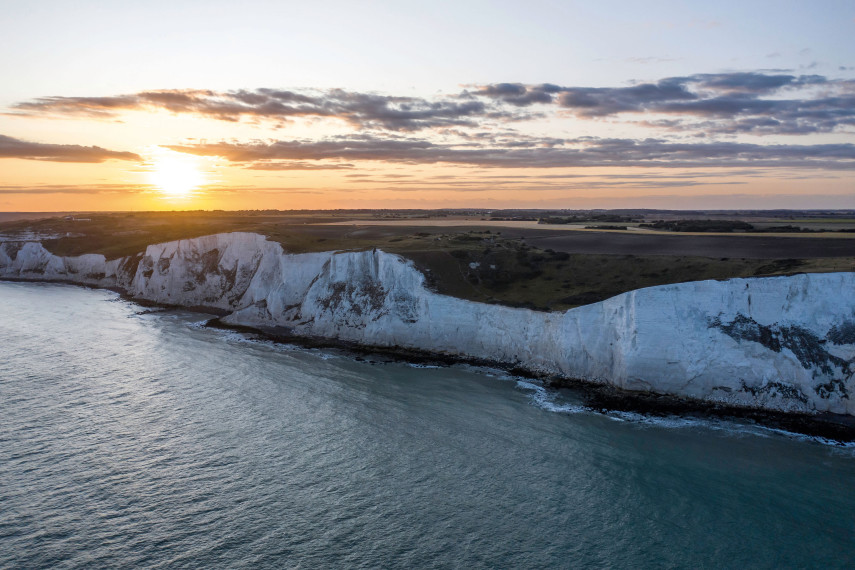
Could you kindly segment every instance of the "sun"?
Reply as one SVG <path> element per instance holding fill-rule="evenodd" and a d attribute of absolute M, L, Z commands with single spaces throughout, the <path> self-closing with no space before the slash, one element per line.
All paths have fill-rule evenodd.
<path fill-rule="evenodd" d="M 190 198 L 196 190 L 206 182 L 197 158 L 191 155 L 164 150 L 158 153 L 153 157 L 149 177 L 151 183 L 166 197 L 177 198 Z"/>

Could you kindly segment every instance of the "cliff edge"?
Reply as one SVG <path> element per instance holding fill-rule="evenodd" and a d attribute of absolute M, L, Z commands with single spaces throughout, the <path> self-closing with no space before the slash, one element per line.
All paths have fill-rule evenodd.
<path fill-rule="evenodd" d="M 230 233 L 152 245 L 143 254 L 109 261 L 99 254 L 68 257 L 53 256 L 37 242 L 0 242 L 0 278 L 69 282 L 122 289 L 133 298 L 166 304 L 212 307 L 230 312 L 224 322 L 255 327 L 285 327 L 296 335 L 336 339 L 370 346 L 397 347 L 489 360 L 538 372 L 617 386 L 626 390 L 648 391 L 731 405 L 793 412 L 855 414 L 855 340 L 855 273 L 833 273 L 681 283 L 635 290 L 598 303 L 561 312 L 547 313 L 472 302 L 433 293 L 425 287 L 423 275 L 402 257 L 378 251 L 289 254 L 257 233 Z"/>

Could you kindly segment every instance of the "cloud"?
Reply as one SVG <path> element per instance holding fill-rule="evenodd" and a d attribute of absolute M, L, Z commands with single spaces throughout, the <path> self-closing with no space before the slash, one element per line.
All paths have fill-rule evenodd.
<path fill-rule="evenodd" d="M 588 118 L 604 116 L 627 112 L 640 112 L 653 105 L 669 102 L 698 99 L 698 96 L 688 90 L 684 82 L 677 79 L 666 79 L 654 84 L 648 83 L 622 88 L 565 88 L 561 90 L 558 99 L 559 106 L 575 111 L 577 115 Z"/>
<path fill-rule="evenodd" d="M 348 163 L 311 163 L 303 161 L 281 161 L 273 162 L 261 161 L 249 164 L 246 168 L 256 170 L 285 171 L 329 170 L 345 170 L 352 169 L 355 165 Z"/>
<path fill-rule="evenodd" d="M 0 186 L 0 195 L 11 194 L 36 195 L 45 194 L 97 194 L 102 193 L 102 190 L 89 187 L 38 187 L 16 186 Z"/>
<path fill-rule="evenodd" d="M 358 128 L 379 128 L 396 131 L 413 131 L 428 128 L 474 125 L 473 118 L 490 114 L 483 101 L 449 99 L 432 101 L 415 97 L 393 96 L 354 92 L 338 89 L 300 93 L 293 91 L 262 88 L 263 89 L 220 92 L 205 90 L 172 90 L 150 91 L 112 97 L 46 97 L 14 105 L 18 114 L 39 115 L 79 116 L 94 118 L 114 118 L 120 111 L 139 110 L 163 110 L 175 113 L 193 114 L 226 121 L 237 121 L 243 118 L 256 119 L 286 120 L 301 117 L 323 117 L 340 119 Z"/>
<path fill-rule="evenodd" d="M 59 162 L 98 163 L 108 160 L 142 160 L 139 155 L 128 152 L 113 151 L 94 146 L 48 144 L 25 141 L 0 134 L 0 158 L 15 158 Z"/>
<path fill-rule="evenodd" d="M 681 128 L 724 134 L 746 133 L 759 134 L 808 134 L 832 132 L 841 128 L 855 126 L 855 80 L 831 80 L 823 76 L 754 72 L 735 72 L 664 78 L 656 82 L 614 88 L 549 86 L 549 96 L 558 106 L 579 118 L 592 119 L 628 114 L 666 114 L 676 116 Z M 479 87 L 474 93 L 504 101 L 509 95 L 499 85 L 513 85 L 517 93 L 515 101 L 518 106 L 543 102 L 524 96 L 530 92 L 536 92 L 539 87 L 516 84 L 497 84 Z M 716 122 L 693 126 L 691 119 L 712 119 Z M 786 93 L 803 93 L 800 98 L 782 98 Z"/>
<path fill-rule="evenodd" d="M 51 184 L 53 185 L 31 185 L 27 186 L 19 185 L 0 185 L 0 194 L 19 194 L 30 195 L 53 194 L 78 194 L 137 193 L 147 191 L 152 189 L 150 186 L 142 185 L 106 184 L 72 185 Z"/>
<path fill-rule="evenodd" d="M 400 192 L 433 191 L 480 192 L 499 190 L 549 191 L 575 189 L 618 188 L 684 188 L 713 185 L 745 185 L 746 181 L 726 179 L 733 173 L 708 173 L 704 176 L 693 177 L 653 175 L 602 175 L 598 174 L 584 175 L 573 174 L 569 175 L 492 176 L 482 176 L 468 177 L 464 175 L 424 177 L 413 177 L 402 180 L 390 180 L 380 176 L 363 178 L 353 181 L 363 185 L 373 185 L 370 189 Z"/>
<path fill-rule="evenodd" d="M 157 90 L 106 97 L 43 97 L 13 105 L 12 115 L 112 119 L 127 111 L 165 111 L 178 114 L 190 114 L 223 121 L 270 121 L 279 124 L 298 118 L 336 119 L 358 129 L 408 133 L 429 129 L 460 131 L 483 127 L 485 123 L 502 123 L 568 115 L 587 120 L 603 119 L 632 120 L 635 114 L 649 117 L 645 124 L 652 126 L 666 114 L 682 128 L 705 134 L 776 134 L 801 135 L 839 131 L 855 126 L 855 80 L 836 79 L 810 74 L 796 75 L 779 69 L 705 74 L 670 77 L 618 87 L 562 86 L 550 83 L 530 84 L 509 82 L 466 86 L 461 93 L 428 98 L 376 94 L 338 89 L 300 91 L 265 88 L 228 91 L 196 90 Z"/>
<path fill-rule="evenodd" d="M 54 184 L 52 185 L 0 185 L 0 195 L 36 195 L 59 194 L 82 195 L 115 194 L 138 194 L 143 193 L 163 196 L 163 192 L 155 186 L 147 184 L 104 184 L 66 185 Z M 193 193 L 198 194 L 205 194 L 222 193 L 233 194 L 250 192 L 255 193 L 309 194 L 323 194 L 325 189 L 293 187 L 273 187 L 214 185 L 204 185 Z M 347 192 L 343 188 L 341 192 Z"/>
<path fill-rule="evenodd" d="M 219 156 L 236 163 L 255 164 L 273 164 L 279 161 L 378 161 L 392 163 L 421 164 L 445 163 L 489 167 L 525 168 L 584 167 L 714 167 L 777 167 L 840 170 L 855 170 L 855 144 L 783 145 L 763 145 L 729 142 L 697 143 L 677 143 L 654 139 L 639 140 L 584 138 L 566 140 L 562 145 L 541 146 L 534 138 L 528 146 L 519 145 L 504 147 L 436 143 L 425 139 L 397 138 L 392 139 L 363 136 L 349 138 L 339 137 L 322 140 L 286 140 L 240 144 L 227 142 L 168 146 L 171 150 L 205 156 Z"/>
<path fill-rule="evenodd" d="M 488 97 L 518 107 L 522 107 L 537 104 L 546 104 L 554 102 L 553 94 L 561 92 L 562 88 L 554 84 L 525 85 L 518 83 L 499 83 L 482 86 L 477 86 L 474 92 L 465 92 L 463 96 Z"/>

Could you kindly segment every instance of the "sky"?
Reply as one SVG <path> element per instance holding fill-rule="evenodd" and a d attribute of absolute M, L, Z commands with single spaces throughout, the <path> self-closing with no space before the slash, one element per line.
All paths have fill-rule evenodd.
<path fill-rule="evenodd" d="M 586 1 L 279 2 L 155 1 L 135 2 L 0 1 L 0 211 L 393 208 L 653 208 L 690 209 L 855 208 L 855 4 L 851 0 L 678 2 Z"/>

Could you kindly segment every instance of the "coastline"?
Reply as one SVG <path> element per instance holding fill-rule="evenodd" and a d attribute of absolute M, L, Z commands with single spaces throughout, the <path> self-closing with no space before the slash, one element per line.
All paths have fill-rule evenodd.
<path fill-rule="evenodd" d="M 480 363 L 548 381 L 559 387 L 575 383 L 586 386 L 611 385 L 622 394 L 665 394 L 678 402 L 706 402 L 704 408 L 760 409 L 794 415 L 855 414 L 849 394 L 853 389 L 852 291 L 855 273 L 804 274 L 787 277 L 699 281 L 640 289 L 565 312 L 546 313 L 473 302 L 429 291 L 419 270 L 400 256 L 377 251 L 288 254 L 259 234 L 232 233 L 151 245 L 144 255 L 107 261 L 103 256 L 56 257 L 37 244 L 1 248 L 5 279 L 73 284 L 114 290 L 140 305 L 198 310 L 220 317 L 220 323 L 305 345 L 343 347 L 360 353 L 391 354 L 408 360 Z M 593 405 L 610 399 L 608 390 L 598 390 Z M 635 407 L 658 409 L 643 401 Z"/>
<path fill-rule="evenodd" d="M 814 414 L 769 410 L 757 407 L 743 407 L 659 393 L 627 390 L 608 384 L 594 383 L 581 379 L 539 373 L 514 365 L 499 361 L 441 354 L 399 347 L 370 346 L 322 337 L 311 337 L 292 334 L 285 329 L 266 329 L 224 323 L 219 316 L 205 322 L 206 327 L 257 335 L 262 339 L 276 343 L 297 345 L 303 348 L 328 349 L 339 351 L 356 360 L 379 364 L 390 361 L 439 366 L 466 365 L 502 370 L 513 376 L 536 381 L 546 390 L 555 392 L 569 390 L 582 398 L 584 407 L 593 413 L 628 412 L 656 418 L 675 417 L 750 421 L 762 426 L 792 434 L 824 439 L 837 444 L 855 443 L 855 417 L 824 412 Z M 182 309 L 187 307 L 164 307 Z"/>
<path fill-rule="evenodd" d="M 115 292 L 122 300 L 143 308 L 195 312 L 212 315 L 203 325 L 207 328 L 232 331 L 256 336 L 260 339 L 280 344 L 291 344 L 302 348 L 335 350 L 355 360 L 376 364 L 391 362 L 439 366 L 466 365 L 501 370 L 515 377 L 535 381 L 546 390 L 554 393 L 569 390 L 582 399 L 584 408 L 593 413 L 627 412 L 653 418 L 692 418 L 747 421 L 788 434 L 819 438 L 838 445 L 855 443 L 855 417 L 824 412 L 812 414 L 808 413 L 781 411 L 711 402 L 650 391 L 644 392 L 624 389 L 610 384 L 591 382 L 587 380 L 537 372 L 515 364 L 494 360 L 446 354 L 397 346 L 373 346 L 345 340 L 296 334 L 286 327 L 258 327 L 225 323 L 222 318 L 229 315 L 230 311 L 204 305 L 190 306 L 162 303 L 134 297 L 121 287 L 105 287 L 66 280 L 46 280 L 0 277 L 0 282 L 57 284 Z"/>

